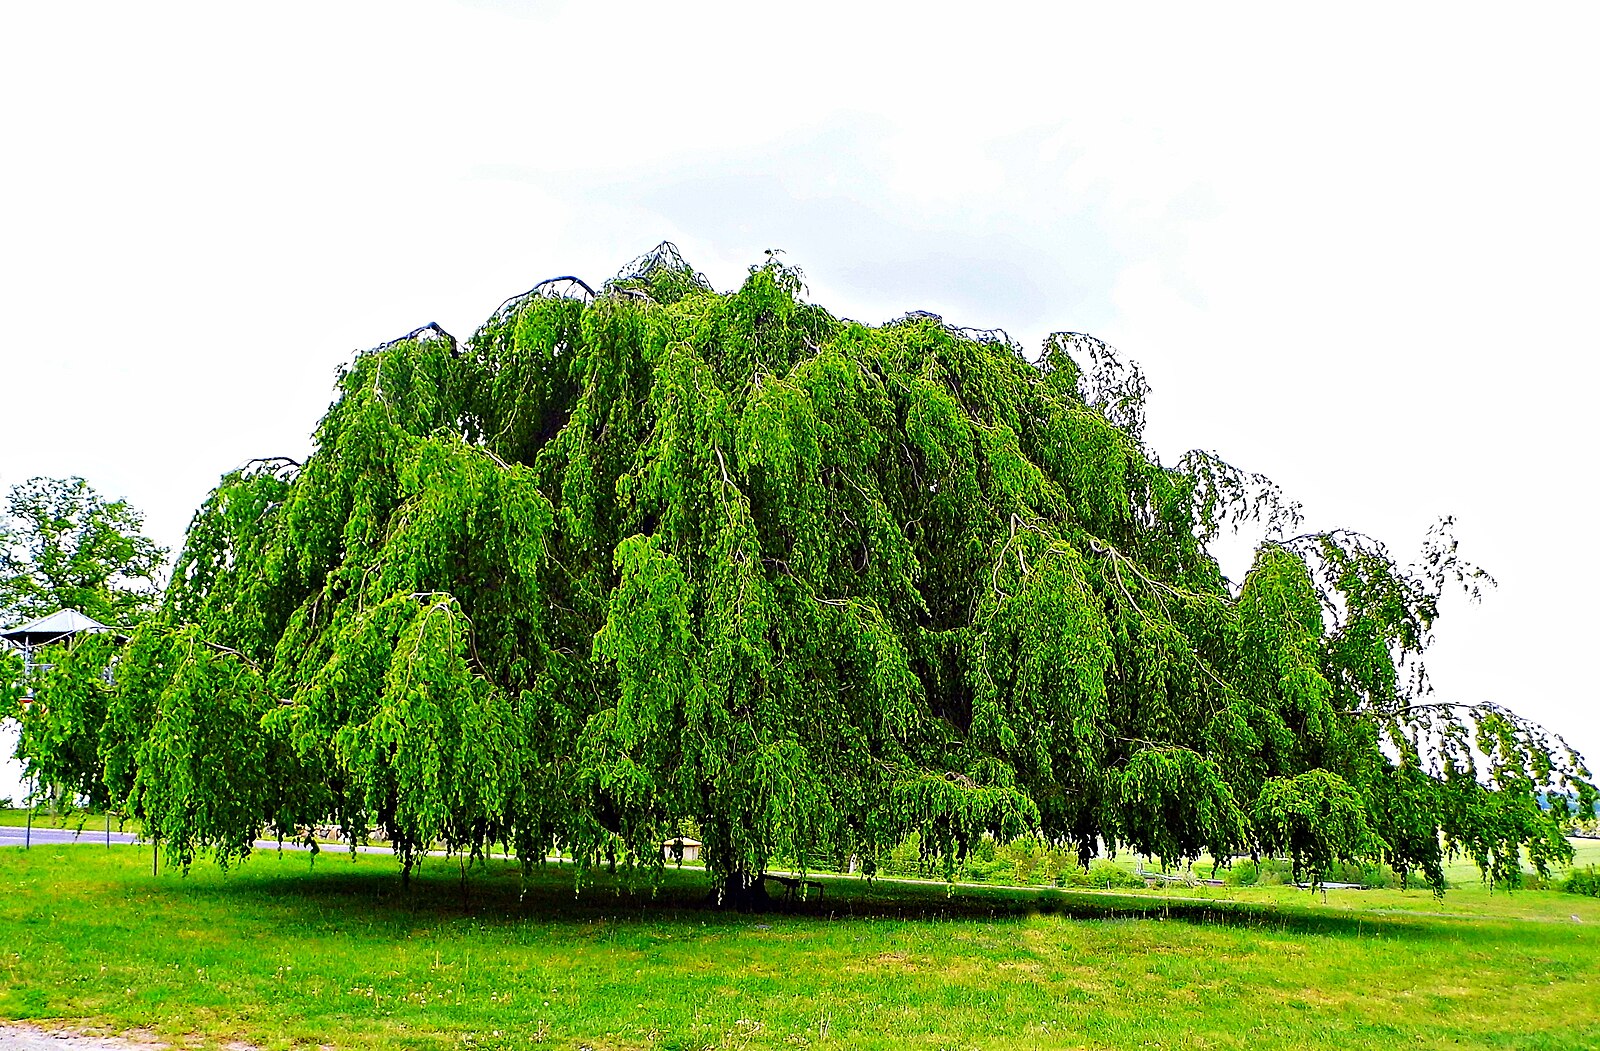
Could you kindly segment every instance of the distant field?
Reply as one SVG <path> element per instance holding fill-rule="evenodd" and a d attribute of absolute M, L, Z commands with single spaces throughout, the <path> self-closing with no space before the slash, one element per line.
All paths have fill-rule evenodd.
<path fill-rule="evenodd" d="M 1323 896 L 1281 887 L 1103 893 L 946 887 L 934 884 L 830 878 L 824 898 L 792 914 L 738 915 L 702 908 L 703 873 L 671 870 L 655 894 L 602 877 L 574 897 L 572 869 L 542 869 L 522 897 L 516 866 L 497 862 L 474 870 L 464 889 L 455 863 L 433 860 L 406 891 L 390 858 L 266 853 L 227 875 L 202 864 L 190 875 L 150 876 L 148 848 L 76 846 L 0 852 L 0 1017 L 120 1031 L 146 1027 L 170 1039 L 280 1047 L 458 1047 L 723 1048 L 836 1046 L 843 1048 L 1518 1048 L 1600 1047 L 1600 900 L 1546 891 L 1506 894 L 1468 885 L 1437 900 L 1425 891 L 1335 891 Z"/>

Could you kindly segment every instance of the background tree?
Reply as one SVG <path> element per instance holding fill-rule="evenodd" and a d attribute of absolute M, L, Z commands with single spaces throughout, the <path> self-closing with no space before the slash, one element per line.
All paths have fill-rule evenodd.
<path fill-rule="evenodd" d="M 143 516 L 124 500 L 108 501 L 81 478 L 34 478 L 10 487 L 0 525 L 0 625 L 10 627 L 70 607 L 102 623 L 126 629 L 144 618 L 155 606 L 166 551 L 142 534 Z M 100 807 L 109 802 L 99 749 L 111 687 L 105 674 L 116 648 L 109 637 L 88 635 L 39 653 L 40 671 L 24 684 L 21 660 L 0 660 L 0 715 L 23 720 L 16 755 L 26 764 L 36 797 Z M 38 703 L 23 707 L 24 695 Z"/>
<path fill-rule="evenodd" d="M 1490 874 L 1514 879 L 1524 850 L 1542 871 L 1569 850 L 1540 792 L 1592 814 L 1595 793 L 1580 757 L 1501 706 L 1462 707 L 1434 697 L 1421 667 L 1446 587 L 1484 583 L 1441 522 L 1412 566 L 1360 532 L 1300 532 L 1298 510 L 1268 481 L 1198 450 L 1166 465 L 1143 443 L 1145 378 L 1092 337 L 1059 332 L 1032 362 L 1002 333 L 957 329 L 926 313 L 869 328 L 803 301 L 800 273 L 769 256 L 734 293 L 720 294 L 665 245 L 596 292 L 573 277 L 547 282 L 501 306 L 465 347 L 433 325 L 355 357 L 305 463 L 266 460 L 227 475 L 196 515 L 160 611 L 136 632 L 107 701 L 98 757 L 108 794 L 140 813 L 182 864 L 206 849 L 227 864 L 265 829 L 288 834 L 330 817 L 354 837 L 384 829 L 407 869 L 436 841 L 465 854 L 506 842 L 531 866 L 557 846 L 582 859 L 660 866 L 662 841 L 693 820 L 722 895 L 746 901 L 768 865 L 860 856 L 871 866 L 914 833 L 925 858 L 952 866 L 987 838 L 1034 832 L 1087 858 L 1102 844 L 1168 860 L 1272 852 L 1314 879 L 1340 861 L 1381 860 L 1442 887 L 1442 857 L 1464 851 Z M 1206 548 L 1223 529 L 1248 523 L 1268 534 L 1244 580 L 1227 581 Z"/>
<path fill-rule="evenodd" d="M 60 479 L 36 477 L 10 487 L 0 525 L 0 623 L 8 626 L 70 607 L 111 626 L 131 626 L 152 609 L 157 597 L 166 551 L 143 535 L 143 516 L 124 500 L 108 501 L 80 477 Z"/>

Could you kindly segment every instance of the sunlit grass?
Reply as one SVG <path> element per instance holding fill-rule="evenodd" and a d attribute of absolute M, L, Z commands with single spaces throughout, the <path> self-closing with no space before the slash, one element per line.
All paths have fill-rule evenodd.
<path fill-rule="evenodd" d="M 267 853 L 226 875 L 207 865 L 151 878 L 148 849 L 77 846 L 0 851 L 0 1017 L 42 1020 L 272 1046 L 569 1047 L 1186 1047 L 1190 1048 L 1433 1047 L 1573 1048 L 1600 1044 L 1600 901 L 1552 892 L 1495 893 L 1470 885 L 1437 900 L 1426 891 L 1332 891 L 1324 898 L 1291 888 L 1210 888 L 1109 894 L 914 884 L 830 879 L 825 897 L 792 914 L 739 915 L 703 908 L 704 874 L 671 870 L 656 892 L 600 877 L 576 897 L 570 868 L 540 871 L 523 896 L 516 866 L 496 862 L 474 870 L 464 890 L 455 863 L 432 860 L 406 890 L 391 858 Z"/>

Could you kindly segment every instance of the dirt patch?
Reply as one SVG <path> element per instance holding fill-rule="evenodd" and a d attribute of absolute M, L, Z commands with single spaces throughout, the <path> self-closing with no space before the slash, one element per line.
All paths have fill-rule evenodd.
<path fill-rule="evenodd" d="M 25 1023 L 0 1023 L 0 1051 L 156 1051 L 177 1046 L 149 1032 L 137 1031 L 116 1036 L 90 1034 L 63 1029 L 49 1029 Z M 231 1043 L 226 1045 L 231 1051 L 253 1051 L 252 1045 Z"/>
<path fill-rule="evenodd" d="M 64 1030 L 48 1029 L 28 1024 L 0 1023 L 0 1051 L 151 1051 L 169 1046 L 152 1035 L 138 1034 L 118 1037 L 98 1036 Z"/>

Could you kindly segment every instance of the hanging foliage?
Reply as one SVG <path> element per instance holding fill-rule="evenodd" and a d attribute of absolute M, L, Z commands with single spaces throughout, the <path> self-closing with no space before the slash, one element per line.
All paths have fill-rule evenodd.
<path fill-rule="evenodd" d="M 740 901 L 770 865 L 881 857 L 915 833 L 928 859 L 953 865 L 985 838 L 1037 833 L 1089 856 L 1102 846 L 1127 847 L 1168 860 L 1262 852 L 1286 854 L 1313 879 L 1345 859 L 1379 859 L 1441 887 L 1444 852 L 1465 852 L 1493 876 L 1513 878 L 1522 849 L 1540 869 L 1564 857 L 1563 809 L 1594 810 L 1588 770 L 1563 742 L 1501 708 L 1461 708 L 1434 699 L 1421 666 L 1445 587 L 1487 580 L 1458 556 L 1446 520 L 1412 567 L 1358 532 L 1298 534 L 1299 512 L 1269 481 L 1201 451 L 1164 465 L 1143 442 L 1145 377 L 1091 337 L 1057 333 L 1032 362 L 1002 333 L 959 330 L 921 313 L 876 328 L 839 319 L 802 298 L 802 274 L 770 255 L 734 293 L 717 293 L 666 244 L 596 291 L 573 277 L 545 283 L 503 305 L 464 347 L 433 325 L 359 355 L 343 372 L 308 461 L 261 460 L 227 476 L 196 515 L 162 608 L 119 656 L 115 683 L 29 723 L 26 752 L 42 775 L 133 807 L 183 865 L 202 850 L 231 862 L 259 835 L 335 822 L 354 838 L 382 831 L 408 868 L 432 846 L 472 855 L 505 843 L 530 865 L 561 849 L 582 860 L 660 866 L 663 841 L 693 821 L 720 892 Z M 1269 535 L 1242 583 L 1227 581 L 1206 547 L 1225 529 L 1248 522 Z"/>

